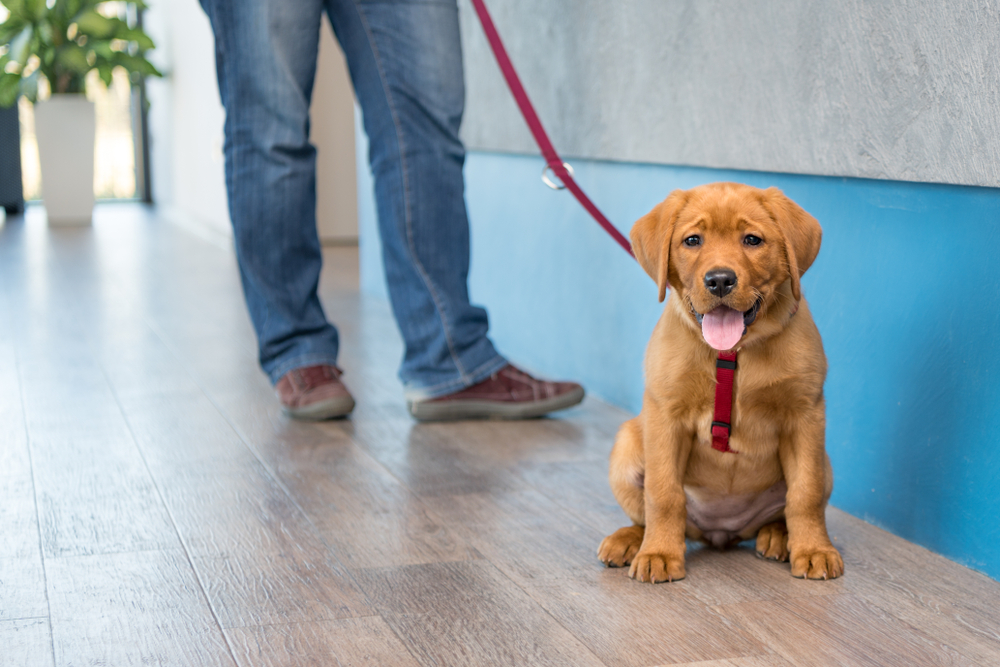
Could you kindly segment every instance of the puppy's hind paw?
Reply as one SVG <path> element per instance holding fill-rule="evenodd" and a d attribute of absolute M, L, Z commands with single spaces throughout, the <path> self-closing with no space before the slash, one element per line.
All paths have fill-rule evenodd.
<path fill-rule="evenodd" d="M 673 556 L 657 553 L 640 553 L 633 558 L 629 576 L 642 582 L 657 583 L 678 581 L 685 578 L 686 574 L 683 554 L 679 556 Z"/>
<path fill-rule="evenodd" d="M 758 555 L 769 560 L 788 561 L 789 557 L 787 528 L 784 521 L 778 521 L 763 526 L 759 531 L 756 540 L 756 551 Z"/>
<path fill-rule="evenodd" d="M 609 567 L 621 567 L 629 564 L 641 546 L 644 534 L 644 526 L 628 526 L 620 529 L 603 540 L 598 549 L 598 558 Z"/>

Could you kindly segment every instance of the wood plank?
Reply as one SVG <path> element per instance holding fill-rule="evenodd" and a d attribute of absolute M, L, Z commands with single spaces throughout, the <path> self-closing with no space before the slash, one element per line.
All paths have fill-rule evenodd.
<path fill-rule="evenodd" d="M 355 570 L 354 574 L 382 617 L 421 665 L 549 665 L 597 666 L 602 664 L 583 644 L 488 563 L 481 560 L 377 569 Z"/>
<path fill-rule="evenodd" d="M 846 587 L 843 580 L 819 581 L 799 579 L 792 576 L 789 564 L 766 560 L 758 557 L 753 542 L 742 543 L 738 548 L 722 551 L 696 543 L 688 542 L 687 567 L 688 578 L 680 584 L 705 605 L 733 604 L 740 602 L 833 595 L 843 593 Z"/>
<path fill-rule="evenodd" d="M 23 467 L 12 461 L 14 449 L 27 448 L 23 441 L 17 442 L 12 438 L 0 436 L 0 457 L 6 460 L 0 462 L 0 534 L 4 536 L 0 543 L 0 559 L 35 558 L 39 557 L 39 536 L 30 467 L 26 462 Z M 6 428 L 11 422 L 4 422 Z"/>
<path fill-rule="evenodd" d="M 46 596 L 45 574 L 41 558 L 37 556 L 0 559 L 0 621 L 31 618 L 48 617 L 49 608 Z"/>
<path fill-rule="evenodd" d="M 52 638 L 61 664 L 232 664 L 230 646 L 241 664 L 597 664 L 749 667 L 824 664 L 1000 664 L 1000 584 L 831 509 L 830 533 L 846 557 L 847 575 L 831 583 L 792 579 L 786 566 L 758 560 L 747 547 L 723 553 L 692 547 L 685 581 L 659 586 L 640 585 L 596 562 L 595 549 L 602 536 L 627 523 L 607 484 L 607 457 L 617 428 L 629 414 L 591 399 L 558 418 L 519 423 L 415 424 L 406 413 L 396 369 L 402 348 L 388 304 L 356 295 L 348 250 L 333 250 L 322 284 L 324 306 L 341 329 L 341 362 L 359 407 L 351 419 L 313 426 L 284 418 L 268 382 L 261 374 L 232 253 L 121 206 L 89 230 L 62 232 L 21 224 L 0 228 L 0 313 L 0 375 L 0 607 L 0 663 L 53 665 Z M 54 601 L 51 635 L 45 593 Z"/>
<path fill-rule="evenodd" d="M 82 342 L 68 342 L 53 352 L 25 341 L 18 344 L 25 409 L 35 480 L 35 491 L 40 513 L 43 553 L 49 557 L 159 549 L 180 546 L 167 513 L 100 368 Z"/>
<path fill-rule="evenodd" d="M 68 434 L 59 438 L 33 438 L 32 445 L 36 471 L 37 493 L 40 510 L 44 555 L 48 557 L 160 549 L 178 546 L 179 542 L 156 490 L 130 440 L 109 436 L 74 437 Z"/>
<path fill-rule="evenodd" d="M 201 464 L 243 470 L 250 474 L 259 467 L 255 457 L 260 456 L 265 468 L 291 496 L 343 563 L 359 567 L 385 566 L 470 558 L 475 556 L 441 524 L 432 520 L 417 498 L 353 443 L 350 437 L 338 429 L 326 430 L 284 418 L 269 389 L 263 397 L 253 383 L 227 389 L 215 397 L 229 413 L 223 418 L 214 402 L 210 403 L 189 377 L 190 386 L 183 387 L 175 370 L 164 369 L 172 386 L 183 391 L 162 396 L 137 394 L 125 389 L 119 396 L 132 430 L 148 460 L 160 476 Z M 127 387 L 129 370 L 108 359 L 109 376 Z M 169 354 L 164 346 L 148 341 L 150 355 Z"/>
<path fill-rule="evenodd" d="M 150 469 L 157 478 L 175 473 L 217 468 L 230 472 L 259 469 L 260 463 L 256 455 L 244 442 L 197 387 L 189 385 L 174 391 L 147 395 L 123 394 L 118 397 L 133 437 Z M 109 375 L 117 388 L 118 376 L 109 369 Z"/>
<path fill-rule="evenodd" d="M 33 489 L 27 464 L 22 471 L 13 464 L 11 468 L 0 467 L 0 574 L 0 620 L 5 620 L 48 616 L 48 604 L 45 592 L 45 579 L 40 547 Z M 11 439 L 0 436 L 0 451 L 4 452 L 6 461 L 11 462 L 11 454 L 17 447 Z"/>
<path fill-rule="evenodd" d="M 0 621 L 0 655 L 0 667 L 53 667 L 54 661 L 48 618 L 25 619 Z"/>
<path fill-rule="evenodd" d="M 283 482 L 345 566 L 352 568 L 379 567 L 473 559 L 479 557 L 448 525 L 430 514 L 420 499 L 402 485 L 349 440 L 332 441 L 328 438 L 308 444 L 290 445 L 282 459 L 273 460 Z"/>
<path fill-rule="evenodd" d="M 388 626 L 381 618 L 372 616 L 352 619 L 285 625 L 274 625 L 229 629 L 227 633 L 240 667 L 326 667 L 333 665 L 348 667 L 380 667 L 388 665 L 395 667 L 417 667 L 418 664 Z"/>
<path fill-rule="evenodd" d="M 201 393 L 200 389 L 187 368 L 183 367 L 178 358 L 170 351 L 144 318 L 138 320 L 129 318 L 127 313 L 118 313 L 117 325 L 113 331 L 94 342 L 95 356 L 107 376 L 117 398 L 137 400 L 159 398 L 163 400 L 175 397 L 181 398 L 190 393 Z"/>
<path fill-rule="evenodd" d="M 192 560 L 223 628 L 329 620 L 368 615 L 372 613 L 365 599 L 343 569 L 326 554 L 309 550 L 301 554 L 264 554 L 254 553 L 212 556 L 195 556 Z"/>
<path fill-rule="evenodd" d="M 397 406 L 359 406 L 349 425 L 333 423 L 320 425 L 326 430 L 345 430 L 361 447 L 418 495 L 427 496 L 509 491 L 528 488 L 528 484 L 517 472 L 519 467 L 532 463 L 590 460 L 606 460 L 610 445 L 606 439 L 580 429 L 571 422 L 554 419 L 529 420 L 520 422 L 502 421 L 415 424 L 401 403 Z"/>
<path fill-rule="evenodd" d="M 7 336 L 6 322 L 0 325 L 0 438 L 0 549 L 0 621 L 6 620 L 48 616 L 48 605 L 45 594 L 45 584 L 30 459 L 18 376 L 13 345 Z M 6 302 L 0 293 L 0 304 Z"/>
<path fill-rule="evenodd" d="M 932 635 L 941 641 L 958 648 L 980 664 L 1000 664 L 1000 619 L 995 612 L 1000 606 L 1000 583 L 839 511 L 830 512 L 831 531 L 847 548 L 845 561 L 851 576 L 844 578 L 844 588 L 853 595 Z"/>
<path fill-rule="evenodd" d="M 763 602 L 753 602 L 713 607 L 714 611 L 722 617 L 742 626 L 762 643 L 795 665 L 805 667 L 826 667 L 834 665 L 851 665 L 879 667 L 940 667 L 946 665 L 970 665 L 978 664 L 961 653 L 961 647 L 945 645 L 930 634 L 917 629 L 859 598 L 845 594 Z"/>
<path fill-rule="evenodd" d="M 608 479 L 608 456 L 596 460 L 591 460 L 548 463 L 528 463 L 521 466 L 517 473 L 538 491 L 585 523 L 605 534 L 609 534 L 631 522 L 614 498 Z M 609 452 L 613 442 L 609 440 L 606 445 Z"/>
<path fill-rule="evenodd" d="M 675 664 L 669 667 L 792 667 L 794 666 L 777 655 L 770 654 L 769 655 L 755 656 L 724 660 L 702 661 L 693 663 Z M 656 666 L 659 667 L 668 667 L 667 665 Z"/>
<path fill-rule="evenodd" d="M 270 470 L 275 471 L 289 458 L 294 458 L 299 450 L 327 444 L 346 443 L 350 441 L 347 435 L 339 431 L 328 432 L 320 429 L 314 423 L 297 421 L 284 415 L 271 387 L 262 375 L 253 382 L 216 391 L 206 389 L 206 393 L 215 407 L 241 439 Z"/>
<path fill-rule="evenodd" d="M 30 483 L 31 475 L 30 458 L 27 442 L 27 434 L 24 419 L 20 382 L 14 345 L 7 337 L 4 325 L 0 322 L 0 423 L 4 424 L 0 432 L 0 477 L 20 483 Z M 4 303 L 0 297 L 0 307 Z"/>
<path fill-rule="evenodd" d="M 731 624 L 719 620 L 690 592 L 700 581 L 714 577 L 714 572 L 690 572 L 687 580 L 670 584 L 652 585 L 635 582 L 627 577 L 627 569 L 608 569 L 596 559 L 596 551 L 603 534 L 574 517 L 540 493 L 532 490 L 506 494 L 480 494 L 425 499 L 435 513 L 450 525 L 461 526 L 463 536 L 487 559 L 579 639 L 606 664 L 640 666 L 739 657 L 763 652 L 765 648 Z"/>
<path fill-rule="evenodd" d="M 57 665 L 109 665 L 122 666 L 160 664 L 202 666 L 235 664 L 221 630 L 215 620 L 188 560 L 181 549 L 51 559 L 47 561 L 49 594 L 52 610 L 52 630 Z"/>
<path fill-rule="evenodd" d="M 400 401 L 399 405 L 357 408 L 359 415 L 352 418 L 349 426 L 333 423 L 320 425 L 324 430 L 345 429 L 362 448 L 418 496 L 446 495 L 522 489 L 527 486 L 504 470 L 489 452 L 477 452 L 466 443 L 450 435 L 454 424 L 415 424 Z M 374 418 L 365 418 L 366 414 Z"/>
<path fill-rule="evenodd" d="M 167 396 L 164 403 L 157 406 L 155 397 L 137 398 L 127 394 L 121 398 L 136 436 L 153 465 L 171 465 L 160 458 L 161 451 L 176 459 L 178 452 L 175 442 L 197 442 L 182 460 L 213 464 L 217 458 L 250 460 L 244 453 L 232 454 L 236 440 L 233 428 L 250 452 L 260 457 L 269 473 L 287 490 L 340 560 L 351 566 L 364 567 L 401 565 L 476 557 L 440 523 L 432 520 L 418 499 L 369 456 L 360 450 L 342 429 L 322 429 L 284 417 L 269 387 L 262 392 L 258 381 L 217 390 L 210 405 L 189 386 L 190 396 Z M 182 423 L 171 416 L 176 408 L 184 415 Z M 226 422 L 220 420 L 216 407 L 224 411 Z M 207 380 L 208 386 L 222 386 Z"/>
<path fill-rule="evenodd" d="M 164 475 L 160 478 L 165 497 L 204 586 L 223 627 L 324 620 L 371 614 L 367 603 L 335 557 L 322 542 L 317 533 L 279 485 L 262 468 L 230 471 L 220 469 Z"/>
<path fill-rule="evenodd" d="M 181 363 L 174 363 L 172 370 L 163 365 L 171 390 L 163 394 L 132 390 L 136 383 L 128 367 L 105 357 L 108 375 L 115 386 L 123 386 L 119 399 L 131 429 L 161 489 L 167 507 L 223 627 L 315 621 L 370 614 L 367 602 L 297 504 L 194 382 Z M 169 357 L 174 354 L 157 338 L 147 338 L 141 343 L 151 357 Z"/>

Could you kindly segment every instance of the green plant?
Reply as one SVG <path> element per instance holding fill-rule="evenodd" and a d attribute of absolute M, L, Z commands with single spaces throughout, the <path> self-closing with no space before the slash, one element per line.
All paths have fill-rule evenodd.
<path fill-rule="evenodd" d="M 0 0 L 10 14 L 0 26 L 0 106 L 10 107 L 21 93 L 33 102 L 37 100 L 39 77 L 46 79 L 52 93 L 84 93 L 86 75 L 95 68 L 106 85 L 111 84 L 113 68 L 124 67 L 135 82 L 139 76 L 161 76 L 160 72 L 144 57 L 145 52 L 155 47 L 154 43 L 140 28 L 130 27 L 127 22 L 100 11 L 110 0 Z M 121 4 L 133 6 L 140 10 L 146 8 L 142 0 L 132 0 Z"/>

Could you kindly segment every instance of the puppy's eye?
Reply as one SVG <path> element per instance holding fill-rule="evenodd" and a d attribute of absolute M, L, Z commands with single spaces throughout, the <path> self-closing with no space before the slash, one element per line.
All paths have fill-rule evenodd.
<path fill-rule="evenodd" d="M 762 243 L 764 241 L 760 237 L 753 235 L 747 235 L 743 240 L 744 244 L 750 246 L 756 246 Z"/>
<path fill-rule="evenodd" d="M 684 239 L 683 243 L 689 247 L 696 247 L 700 245 L 702 241 L 701 237 L 698 235 L 693 235 Z"/>

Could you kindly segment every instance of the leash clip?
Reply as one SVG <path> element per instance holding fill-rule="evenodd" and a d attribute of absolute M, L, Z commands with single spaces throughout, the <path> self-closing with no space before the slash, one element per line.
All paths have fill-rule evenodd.
<path fill-rule="evenodd" d="M 563 190 L 567 188 L 564 184 L 558 184 L 549 177 L 548 173 L 552 168 L 546 164 L 541 175 L 541 180 L 549 187 L 554 190 Z M 572 167 L 569 163 L 563 162 L 563 165 L 571 177 L 576 177 Z"/>

